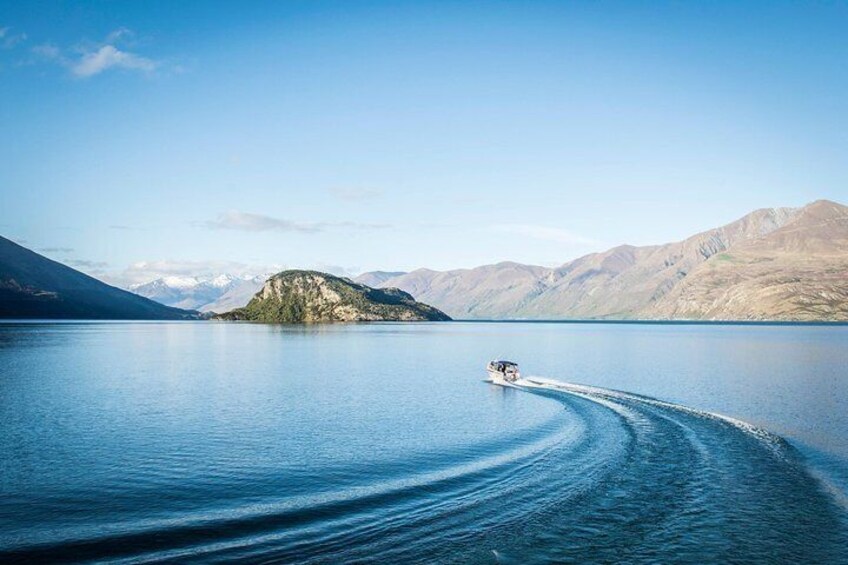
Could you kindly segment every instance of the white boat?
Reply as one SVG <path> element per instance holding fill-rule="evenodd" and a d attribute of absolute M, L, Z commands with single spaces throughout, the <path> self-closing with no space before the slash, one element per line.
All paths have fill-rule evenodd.
<path fill-rule="evenodd" d="M 486 369 L 492 381 L 497 384 L 511 384 L 520 379 L 520 374 L 518 364 L 514 362 L 503 360 L 493 360 L 488 363 Z"/>

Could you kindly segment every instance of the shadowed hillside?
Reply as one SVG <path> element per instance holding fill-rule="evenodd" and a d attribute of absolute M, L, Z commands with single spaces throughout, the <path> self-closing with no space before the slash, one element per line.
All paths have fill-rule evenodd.
<path fill-rule="evenodd" d="M 0 318 L 87 319 L 187 319 L 195 317 L 195 313 L 165 306 L 153 301 L 111 286 L 73 269 L 35 253 L 5 238 L 0 237 Z"/>

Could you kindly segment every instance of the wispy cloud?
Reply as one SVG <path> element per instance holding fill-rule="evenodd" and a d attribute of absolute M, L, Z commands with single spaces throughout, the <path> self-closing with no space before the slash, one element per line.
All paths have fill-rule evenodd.
<path fill-rule="evenodd" d="M 70 65 L 70 69 L 75 76 L 83 78 L 94 76 L 112 68 L 126 69 L 150 73 L 157 69 L 158 64 L 151 59 L 128 52 L 122 51 L 111 45 L 104 45 L 95 51 L 85 53 L 75 62 Z"/>
<path fill-rule="evenodd" d="M 12 33 L 12 27 L 7 26 L 0 28 L 0 46 L 4 49 L 10 49 L 27 40 L 27 33 Z"/>
<path fill-rule="evenodd" d="M 600 243 L 593 239 L 585 237 L 567 230 L 559 228 L 527 224 L 504 224 L 495 226 L 492 228 L 498 231 L 536 239 L 556 242 L 573 245 L 596 245 Z"/>
<path fill-rule="evenodd" d="M 232 230 L 250 232 L 266 232 L 271 231 L 301 233 L 316 233 L 335 228 L 344 228 L 360 230 L 386 229 L 392 226 L 387 224 L 369 223 L 361 223 L 349 221 L 341 222 L 325 222 L 305 223 L 258 214 L 232 210 L 219 215 L 217 219 L 203 222 L 199 225 L 205 228 L 219 230 Z"/>
<path fill-rule="evenodd" d="M 362 272 L 361 267 L 348 267 L 337 265 L 322 263 L 317 263 L 311 267 L 319 271 L 343 277 L 353 278 Z"/>
<path fill-rule="evenodd" d="M 317 224 L 305 224 L 269 216 L 232 210 L 219 215 L 217 219 L 204 222 L 202 226 L 212 229 L 235 230 L 253 232 L 273 231 L 314 233 L 321 230 Z"/>
<path fill-rule="evenodd" d="M 48 43 L 43 43 L 30 48 L 32 53 L 38 61 L 59 63 L 63 65 L 67 65 L 67 61 L 64 58 L 60 49 L 55 45 Z"/>
<path fill-rule="evenodd" d="M 73 76 L 82 79 L 89 78 L 111 70 L 121 70 L 151 74 L 163 67 L 161 62 L 128 50 L 123 46 L 135 36 L 132 31 L 126 28 L 119 28 L 108 34 L 103 42 L 92 43 L 84 42 L 72 48 L 63 49 L 51 43 L 44 43 L 34 46 L 31 50 L 32 54 L 40 61 L 59 65 L 69 70 Z"/>
<path fill-rule="evenodd" d="M 121 43 L 129 43 L 134 41 L 136 34 L 131 30 L 125 27 L 121 27 L 114 30 L 107 35 L 105 41 L 108 44 L 115 45 Z"/>
<path fill-rule="evenodd" d="M 359 222 L 345 221 L 343 222 L 338 222 L 318 224 L 324 228 L 346 228 L 356 230 L 362 230 L 366 231 L 373 230 L 381 230 L 393 228 L 393 224 L 381 223 L 365 223 Z"/>
<path fill-rule="evenodd" d="M 65 247 L 47 247 L 43 248 L 40 248 L 39 251 L 45 253 L 57 253 L 66 254 L 71 253 L 75 250 L 73 248 Z"/>
<path fill-rule="evenodd" d="M 86 269 L 101 269 L 105 268 L 109 266 L 109 262 L 75 259 L 71 259 L 64 262 L 71 266 Z"/>
<path fill-rule="evenodd" d="M 368 201 L 380 198 L 383 194 L 382 191 L 376 189 L 357 187 L 335 187 L 328 190 L 335 197 L 341 200 L 352 202 L 353 201 Z"/>

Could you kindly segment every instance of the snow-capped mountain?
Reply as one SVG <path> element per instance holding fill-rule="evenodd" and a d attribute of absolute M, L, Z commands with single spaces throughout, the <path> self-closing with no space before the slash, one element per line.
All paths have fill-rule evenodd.
<path fill-rule="evenodd" d="M 262 275 L 251 277 L 238 277 L 227 273 L 208 278 L 185 276 L 167 276 L 146 283 L 129 286 L 130 291 L 165 305 L 204 312 L 214 311 L 220 313 L 246 305 L 249 300 L 262 286 L 268 276 Z"/>

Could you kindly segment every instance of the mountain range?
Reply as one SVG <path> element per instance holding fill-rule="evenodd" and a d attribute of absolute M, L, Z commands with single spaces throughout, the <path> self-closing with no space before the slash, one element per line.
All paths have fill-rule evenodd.
<path fill-rule="evenodd" d="M 227 274 L 221 274 L 214 277 L 205 278 L 181 276 L 164 277 L 142 284 L 133 285 L 128 288 L 131 292 L 169 306 L 197 311 L 223 313 L 246 305 L 256 292 L 260 290 L 269 275 L 263 275 L 252 277 L 243 277 Z"/>
<path fill-rule="evenodd" d="M 729 224 L 672 243 L 646 246 L 621 245 L 603 252 L 590 254 L 553 268 L 509 262 L 447 271 L 420 269 L 410 272 L 373 271 L 351 280 L 324 274 L 325 282 L 306 285 L 338 289 L 377 287 L 390 290 L 386 296 L 364 291 L 362 296 L 379 304 L 422 301 L 452 317 L 462 319 L 592 319 L 848 321 L 848 207 L 822 199 L 800 208 L 774 208 L 757 210 Z M 132 293 L 106 284 L 0 237 L 0 318 L 186 319 L 198 317 L 197 311 L 223 313 L 242 308 L 269 291 L 265 276 L 246 278 L 227 275 L 209 278 L 167 277 L 132 287 Z M 309 305 L 319 303 L 309 294 Z M 313 313 L 323 317 L 323 306 Z M 368 320 L 368 308 L 359 313 Z"/>
<path fill-rule="evenodd" d="M 0 318 L 77 319 L 189 319 L 197 317 L 196 313 L 170 307 L 109 285 L 25 248 L 0 236 Z"/>
<path fill-rule="evenodd" d="M 702 232 L 678 242 L 647 246 L 622 245 L 600 253 L 590 254 L 553 268 L 509 262 L 449 271 L 422 269 L 393 276 L 384 272 L 363 273 L 356 280 L 384 287 L 397 287 L 459 319 L 682 319 L 715 320 L 848 320 L 848 207 L 822 199 L 800 208 L 774 208 L 757 210 L 725 226 Z"/>

